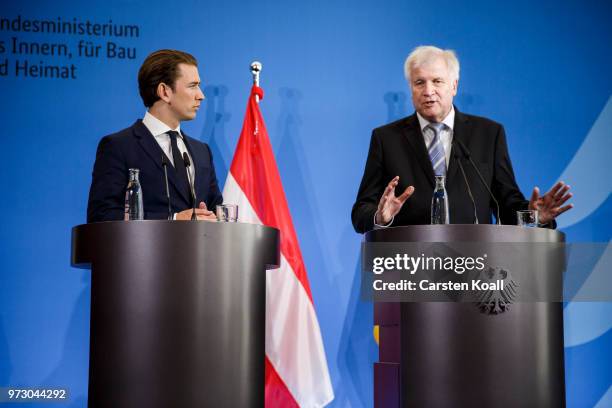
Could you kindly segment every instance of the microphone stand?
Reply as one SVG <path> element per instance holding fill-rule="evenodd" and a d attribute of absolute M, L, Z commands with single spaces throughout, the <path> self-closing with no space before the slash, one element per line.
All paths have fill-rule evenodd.
<path fill-rule="evenodd" d="M 495 203 L 497 212 L 496 217 L 497 221 L 496 224 L 501 225 L 502 223 L 500 217 L 500 209 L 499 204 L 482 175 L 473 161 L 470 153 L 466 146 L 458 139 L 454 138 L 460 147 L 464 154 L 468 159 L 471 165 L 474 169 L 477 174 L 479 179 L 489 194 L 491 198 Z"/>
<path fill-rule="evenodd" d="M 162 154 L 162 166 L 164 171 L 165 187 L 166 196 L 168 204 L 168 220 L 173 220 L 172 210 L 170 197 L 169 190 L 168 176 L 167 172 L 168 160 L 165 154 Z"/>
<path fill-rule="evenodd" d="M 472 193 L 462 164 L 459 156 L 455 150 L 454 155 L 454 156 L 458 164 L 463 177 L 464 181 L 466 185 L 468 194 L 472 203 L 474 211 L 474 224 L 479 224 L 479 222 L 477 214 L 477 210 L 475 202 L 475 200 Z M 453 144 L 455 140 L 456 139 L 453 139 Z"/>
<path fill-rule="evenodd" d="M 192 200 L 192 213 L 191 220 L 197 220 L 196 211 L 196 198 L 194 189 L 193 184 L 191 179 L 190 170 L 191 163 L 189 157 L 186 152 L 183 152 L 183 159 L 185 166 L 190 187 L 191 196 Z"/>

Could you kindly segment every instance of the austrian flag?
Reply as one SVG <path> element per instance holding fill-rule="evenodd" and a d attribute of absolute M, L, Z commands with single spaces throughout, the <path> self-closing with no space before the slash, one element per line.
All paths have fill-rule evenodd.
<path fill-rule="evenodd" d="M 277 167 L 256 96 L 263 100 L 263 89 L 254 85 L 250 94 L 242 130 L 223 192 L 224 202 L 239 205 L 241 221 L 274 227 L 280 230 L 281 268 L 267 271 L 266 280 L 266 356 L 265 403 L 267 407 L 323 407 L 334 398 L 319 326 L 313 303 L 309 282 Z"/>

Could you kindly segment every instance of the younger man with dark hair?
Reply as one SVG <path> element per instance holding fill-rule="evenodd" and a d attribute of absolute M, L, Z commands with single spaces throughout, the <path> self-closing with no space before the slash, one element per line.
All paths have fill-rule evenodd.
<path fill-rule="evenodd" d="M 222 203 L 222 196 L 218 186 L 210 149 L 206 144 L 185 135 L 180 128 L 180 122 L 194 119 L 204 97 L 200 87 L 200 81 L 196 59 L 190 54 L 174 50 L 159 50 L 149 55 L 142 64 L 138 75 L 139 91 L 144 104 L 148 109 L 143 119 L 137 121 L 130 127 L 105 137 L 99 143 L 94 166 L 87 213 L 87 222 L 119 220 L 124 219 L 124 199 L 130 168 L 140 168 L 140 182 L 142 187 L 145 219 L 167 219 L 168 210 L 162 162 L 164 155 L 167 162 L 169 186 L 172 208 L 176 220 L 186 220 L 191 218 L 192 208 L 192 188 L 196 198 L 198 219 L 215 220 L 214 213 L 209 210 Z M 192 165 L 186 169 L 182 160 L 186 152 Z"/>

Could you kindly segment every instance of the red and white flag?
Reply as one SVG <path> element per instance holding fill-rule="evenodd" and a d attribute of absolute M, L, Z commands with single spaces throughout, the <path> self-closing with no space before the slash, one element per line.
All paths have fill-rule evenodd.
<path fill-rule="evenodd" d="M 265 403 L 267 407 L 322 407 L 329 403 L 334 397 L 318 322 L 312 299 L 308 278 L 270 142 L 256 97 L 263 100 L 263 89 L 253 85 L 247 106 L 243 127 L 223 191 L 224 202 L 239 205 L 239 221 L 266 225 L 280 229 L 281 240 L 281 268 L 267 271 L 266 282 L 266 358 Z"/>

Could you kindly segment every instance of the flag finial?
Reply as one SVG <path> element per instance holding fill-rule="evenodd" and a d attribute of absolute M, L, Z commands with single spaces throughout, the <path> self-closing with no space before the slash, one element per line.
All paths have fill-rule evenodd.
<path fill-rule="evenodd" d="M 250 64 L 250 69 L 253 76 L 253 84 L 257 86 L 259 86 L 259 76 L 260 72 L 262 69 L 262 65 L 259 61 L 255 61 Z"/>

